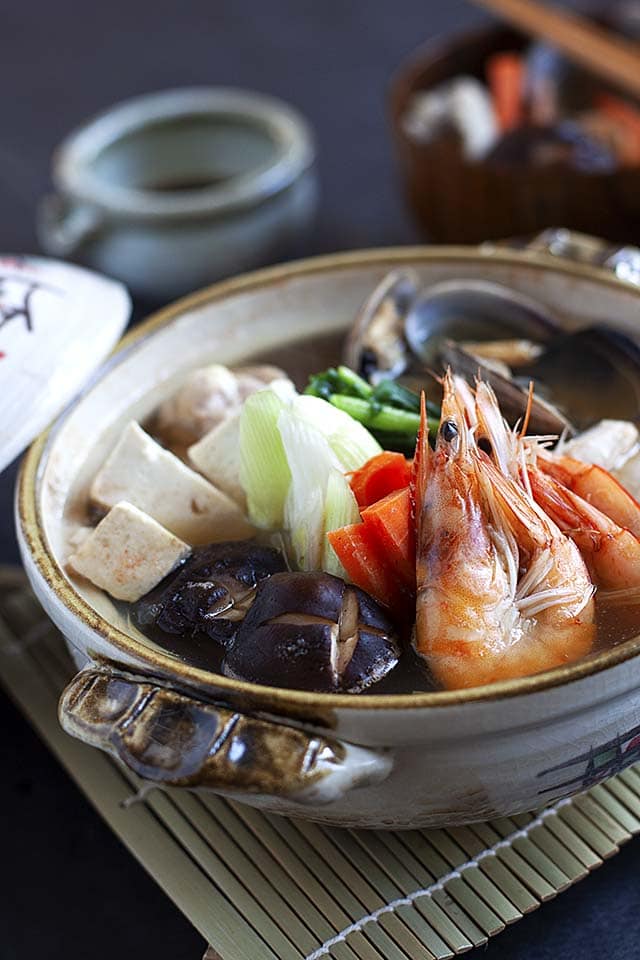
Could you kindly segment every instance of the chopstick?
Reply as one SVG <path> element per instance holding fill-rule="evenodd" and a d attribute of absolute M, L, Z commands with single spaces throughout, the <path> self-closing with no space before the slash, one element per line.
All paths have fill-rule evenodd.
<path fill-rule="evenodd" d="M 514 26 L 547 42 L 560 50 L 572 60 L 588 68 L 594 73 L 623 89 L 636 97 L 640 97 L 640 45 L 621 37 L 615 37 L 607 31 L 591 23 L 585 18 L 569 10 L 552 8 L 533 0 L 471 0 L 477 5 L 497 14 Z"/>

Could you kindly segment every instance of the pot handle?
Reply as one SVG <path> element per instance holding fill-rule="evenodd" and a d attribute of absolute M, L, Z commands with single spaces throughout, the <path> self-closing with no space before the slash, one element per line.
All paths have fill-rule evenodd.
<path fill-rule="evenodd" d="M 59 704 L 60 723 L 67 733 L 116 757 L 139 777 L 161 786 L 176 786 L 228 792 L 283 796 L 301 803 L 325 804 L 338 799 L 352 788 L 379 782 L 388 776 L 392 765 L 389 755 L 305 731 L 289 725 L 239 713 L 226 706 L 206 702 L 164 686 L 152 679 L 144 679 L 92 665 L 75 676 L 63 692 Z"/>
<path fill-rule="evenodd" d="M 56 194 L 48 194 L 41 201 L 38 212 L 37 223 L 38 238 L 44 250 L 51 255 L 65 258 L 77 255 L 85 244 L 99 233 L 103 225 L 103 217 L 98 209 L 88 204 L 71 202 Z"/>
<path fill-rule="evenodd" d="M 521 240 L 508 240 L 495 244 L 483 244 L 482 249 L 489 251 L 497 246 L 526 250 L 536 253 L 541 253 L 603 268 L 614 273 L 618 279 L 640 287 L 640 248 L 631 245 L 619 246 L 593 236 L 564 228 L 550 228 L 532 237 Z"/>

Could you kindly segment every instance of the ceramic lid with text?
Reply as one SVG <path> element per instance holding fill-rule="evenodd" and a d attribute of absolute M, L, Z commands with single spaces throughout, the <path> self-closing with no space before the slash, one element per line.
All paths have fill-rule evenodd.
<path fill-rule="evenodd" d="M 19 455 L 83 387 L 117 342 L 129 319 L 131 308 L 130 296 L 122 284 L 80 267 L 41 257 L 2 255 L 0 259 L 0 394 L 2 415 L 0 419 L 0 471 Z"/>

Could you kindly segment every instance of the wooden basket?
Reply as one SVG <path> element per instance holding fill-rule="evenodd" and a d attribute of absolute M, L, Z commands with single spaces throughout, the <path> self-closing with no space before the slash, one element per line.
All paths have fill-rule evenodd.
<path fill-rule="evenodd" d="M 412 97 L 417 91 L 430 89 L 459 75 L 471 75 L 484 81 L 484 65 L 488 57 L 499 51 L 522 50 L 528 41 L 521 34 L 498 27 L 463 34 L 448 42 L 437 40 L 418 50 L 394 77 L 391 89 L 391 119 L 407 196 L 413 211 L 431 241 L 442 243 L 473 243 L 516 235 L 533 233 L 557 225 L 597 235 L 613 241 L 630 242 L 640 239 L 640 169 L 625 169 L 609 174 L 594 174 L 577 171 L 561 164 L 535 168 L 528 166 L 508 168 L 485 162 L 471 162 L 465 159 L 457 143 L 445 140 L 431 143 L 419 143 L 404 130 L 402 121 Z"/>

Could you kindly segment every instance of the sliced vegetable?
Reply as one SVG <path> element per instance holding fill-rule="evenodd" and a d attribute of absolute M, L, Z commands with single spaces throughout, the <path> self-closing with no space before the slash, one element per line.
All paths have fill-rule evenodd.
<path fill-rule="evenodd" d="M 298 395 L 292 387 L 284 391 L 275 382 L 272 387 L 250 396 L 243 406 L 240 421 L 240 480 L 246 493 L 249 517 L 256 526 L 268 529 L 286 528 L 285 503 L 289 500 L 289 519 L 299 516 L 298 507 L 292 508 L 293 500 L 301 507 L 305 500 L 304 490 L 298 489 L 291 494 L 292 476 L 292 460 L 297 463 L 302 478 L 296 483 L 307 484 L 309 491 L 319 489 L 315 494 L 318 504 L 324 504 L 329 467 L 343 473 L 358 469 L 366 461 L 381 451 L 380 445 L 366 428 L 349 416 L 316 397 Z M 316 507 L 308 522 L 318 522 L 321 532 L 325 512 Z M 288 422 L 288 446 L 284 442 L 281 425 Z M 307 460 L 302 464 L 302 449 Z M 303 430 L 304 423 L 310 427 L 309 431 Z M 300 424 L 298 438 L 295 424 Z M 306 508 L 312 509 L 310 501 Z"/>
<path fill-rule="evenodd" d="M 327 438 L 313 425 L 297 416 L 289 406 L 282 411 L 278 420 L 278 425 L 291 473 L 291 479 L 285 503 L 283 526 L 289 537 L 292 563 L 297 569 L 310 571 L 321 569 L 324 545 L 325 500 L 329 476 L 333 472 L 340 472 L 341 465 L 329 445 Z"/>
<path fill-rule="evenodd" d="M 305 393 L 327 401 L 359 422 L 372 432 L 384 447 L 409 452 L 414 448 L 419 422 L 420 400 L 418 395 L 390 379 L 382 381 L 374 387 L 347 367 L 341 366 L 336 369 L 332 368 L 311 378 Z M 440 409 L 430 405 L 429 412 L 433 418 L 431 429 L 437 430 Z"/>
<path fill-rule="evenodd" d="M 362 518 L 366 527 L 373 532 L 382 553 L 385 557 L 387 563 L 411 592 L 415 592 L 416 582 L 415 555 L 415 536 L 409 487 L 405 487 L 391 493 L 362 511 Z"/>
<path fill-rule="evenodd" d="M 370 458 L 381 452 L 381 447 L 369 431 L 346 412 L 341 411 L 314 396 L 300 395 L 293 400 L 290 409 L 295 417 L 312 425 L 326 438 L 331 448 L 345 472 L 357 469 Z"/>
<path fill-rule="evenodd" d="M 403 454 L 389 451 L 384 451 L 369 460 L 358 470 L 353 472 L 350 478 L 350 486 L 360 507 L 367 507 L 391 493 L 408 486 L 411 478 L 411 466 Z"/>
<path fill-rule="evenodd" d="M 523 99 L 525 75 L 525 66 L 522 56 L 517 53 L 509 51 L 493 54 L 488 60 L 486 66 L 487 77 L 495 111 L 501 131 L 505 132 L 518 126 L 523 121 Z"/>
<path fill-rule="evenodd" d="M 289 535 L 293 563 L 299 569 L 308 571 L 328 568 L 332 572 L 344 573 L 326 541 L 325 533 L 330 529 L 359 520 L 357 505 L 344 474 L 361 465 L 380 449 L 376 441 L 358 424 L 315 397 L 298 397 L 282 410 L 278 419 L 278 426 L 291 476 L 284 509 L 284 527 Z"/>
<path fill-rule="evenodd" d="M 365 523 L 357 523 L 329 532 L 327 537 L 337 556 L 351 581 L 363 589 L 377 600 L 404 618 L 409 610 L 413 613 L 414 605 L 408 597 L 401 582 L 390 565 L 382 549 L 375 531 Z"/>
<path fill-rule="evenodd" d="M 372 396 L 373 388 L 369 383 L 348 367 L 340 365 L 337 369 L 329 368 L 324 372 L 313 375 L 310 379 L 305 393 L 329 400 L 332 394 L 337 393 L 361 397 L 366 399 Z"/>
<path fill-rule="evenodd" d="M 378 384 L 373 392 L 373 396 L 374 402 L 392 406 L 397 409 L 401 409 L 420 413 L 420 399 L 419 395 L 397 383 L 396 381 L 389 379 L 382 381 Z M 429 404 L 429 413 L 434 417 L 439 417 L 440 413 L 439 408 L 434 404 Z"/>
<path fill-rule="evenodd" d="M 345 413 L 315 396 L 300 396 L 292 390 L 285 394 L 275 389 L 268 389 L 250 396 L 243 407 L 240 423 L 241 482 L 245 490 L 251 519 L 261 527 L 283 529 L 288 538 L 292 564 L 300 570 L 326 570 L 342 577 L 345 572 L 325 535 L 330 530 L 359 521 L 358 505 L 345 476 L 382 452 L 379 444 L 364 426 Z"/>
<path fill-rule="evenodd" d="M 330 398 L 330 403 L 367 427 L 381 432 L 388 431 L 411 436 L 415 439 L 419 425 L 419 414 L 407 410 L 395 409 L 389 405 L 377 404 L 355 397 L 335 395 Z"/>
<path fill-rule="evenodd" d="M 360 517 L 357 501 L 346 477 L 335 469 L 329 474 L 325 497 L 324 533 L 328 533 L 336 529 L 358 522 Z M 345 578 L 346 571 L 339 560 L 327 537 L 323 537 L 324 541 L 322 560 L 322 569 L 327 572 L 339 577 Z"/>
<path fill-rule="evenodd" d="M 285 408 L 287 400 L 272 389 L 265 389 L 248 397 L 243 405 L 240 421 L 240 480 L 246 494 L 249 517 L 255 526 L 268 529 L 278 529 L 284 525 L 284 506 L 291 479 L 291 473 L 278 427 L 278 417 Z"/>

